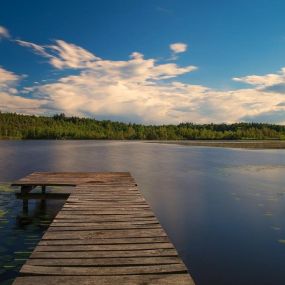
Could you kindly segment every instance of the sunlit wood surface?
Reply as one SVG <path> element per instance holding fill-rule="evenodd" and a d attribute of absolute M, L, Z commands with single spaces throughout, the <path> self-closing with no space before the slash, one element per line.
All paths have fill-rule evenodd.
<path fill-rule="evenodd" d="M 173 245 L 139 190 L 136 183 L 129 173 L 124 172 L 108 173 L 42 173 L 36 172 L 21 179 L 12 184 L 19 186 L 74 185 L 75 187 L 61 210 L 57 215 L 29 258 L 21 269 L 20 276 L 14 281 L 13 285 L 33 285 L 40 284 L 44 285 L 67 284 L 74 285 L 113 284 L 195 284 Z"/>

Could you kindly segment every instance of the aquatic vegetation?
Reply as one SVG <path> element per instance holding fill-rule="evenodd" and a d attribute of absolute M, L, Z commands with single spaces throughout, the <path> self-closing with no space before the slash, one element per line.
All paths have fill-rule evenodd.
<path fill-rule="evenodd" d="M 24 216 L 22 210 L 22 201 L 15 198 L 14 191 L 6 184 L 1 183 L 0 186 L 0 259 L 0 284 L 11 285 L 13 281 L 22 265 L 27 259 L 40 239 L 45 229 L 38 226 L 42 223 L 41 213 L 51 221 L 57 212 L 55 207 L 55 212 L 50 213 L 51 209 L 46 209 L 47 213 L 40 208 L 40 204 L 36 201 L 29 201 L 29 213 Z M 21 221 L 25 219 L 25 224 Z"/>
<path fill-rule="evenodd" d="M 9 185 L 11 184 L 5 184 L 7 183 L 3 184 L 5 183 L 0 183 L 0 192 L 12 192 L 16 191 Z"/>
<path fill-rule="evenodd" d="M 0 216 L 1 218 L 4 217 L 7 212 L 8 211 L 5 211 L 1 209 L 0 210 Z M 4 220 L 0 222 L 5 222 L 5 220 Z"/>

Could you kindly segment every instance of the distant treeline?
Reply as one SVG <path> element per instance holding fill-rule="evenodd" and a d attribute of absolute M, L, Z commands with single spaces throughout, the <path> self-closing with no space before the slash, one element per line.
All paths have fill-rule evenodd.
<path fill-rule="evenodd" d="M 51 117 L 42 116 L 22 115 L 14 113 L 0 113 L 0 139 L 88 139 L 143 140 L 201 140 L 208 139 L 213 140 L 252 139 L 256 140 L 265 139 L 285 139 L 285 126 L 279 125 L 256 123 L 215 124 L 204 124 L 182 123 L 178 125 L 148 125 L 114 122 L 107 120 L 100 121 L 95 119 L 72 117 L 67 117 L 63 114 L 55 115 Z"/>

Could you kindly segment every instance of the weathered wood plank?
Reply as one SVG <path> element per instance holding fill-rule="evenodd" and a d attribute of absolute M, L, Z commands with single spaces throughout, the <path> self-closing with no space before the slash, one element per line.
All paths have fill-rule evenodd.
<path fill-rule="evenodd" d="M 152 215 L 149 214 L 145 215 L 127 215 L 129 214 L 123 215 L 80 215 L 69 213 L 65 214 L 59 213 L 56 217 L 56 219 L 67 220 L 75 220 L 83 222 L 86 221 L 128 221 L 132 220 L 133 221 L 144 220 L 155 219 L 155 217 L 152 213 Z"/>
<path fill-rule="evenodd" d="M 195 285 L 188 273 L 186 274 L 160 274 L 152 275 L 154 274 L 144 275 L 135 275 L 113 276 L 94 276 L 90 277 L 86 276 L 46 276 L 18 277 L 12 285 L 33 285 L 37 284 L 46 285 L 60 285 L 58 284 L 67 285 L 106 285 L 165 285 Z"/>
<path fill-rule="evenodd" d="M 158 243 L 169 242 L 169 240 L 167 236 L 163 236 L 165 237 L 158 237 L 136 238 L 125 238 L 99 239 L 101 238 L 93 239 L 63 239 L 45 240 L 41 240 L 38 245 L 96 245 L 101 244 L 99 245 L 108 244 L 132 244 L 153 243 Z"/>
<path fill-rule="evenodd" d="M 146 204 L 140 203 L 142 204 L 134 204 L 130 202 L 126 203 L 115 203 L 113 202 L 109 203 L 103 202 L 103 204 L 99 204 L 101 203 L 97 201 L 93 203 L 88 202 L 84 204 L 82 203 L 83 204 L 68 203 L 64 205 L 63 209 L 74 209 L 83 210 L 89 208 L 95 208 L 93 209 L 105 207 L 112 209 L 114 208 L 118 209 L 119 208 L 124 209 L 129 209 L 134 210 L 132 209 L 141 210 L 146 210 L 151 211 L 151 208 Z"/>
<path fill-rule="evenodd" d="M 75 231 L 83 231 L 104 230 L 115 230 L 134 229 L 159 229 L 162 227 L 158 224 L 138 225 L 133 224 L 131 225 L 120 226 L 110 225 L 105 225 L 85 226 L 75 226 L 57 227 L 53 226 L 49 227 L 48 231 L 50 232 Z"/>
<path fill-rule="evenodd" d="M 154 221 L 141 221 L 135 222 L 137 221 L 119 222 L 110 222 L 106 221 L 98 222 L 84 222 L 86 221 L 80 222 L 68 222 L 54 221 L 50 227 L 78 227 L 101 226 L 110 226 L 108 227 L 114 226 L 118 227 L 118 226 L 122 227 L 127 226 L 132 226 L 132 225 L 136 226 L 143 225 L 141 226 L 154 225 L 159 225 L 158 221 L 152 220 Z"/>
<path fill-rule="evenodd" d="M 109 250 L 113 251 L 118 250 L 133 250 L 154 249 L 161 249 L 159 248 L 168 249 L 172 249 L 174 248 L 172 244 L 170 243 L 149 243 L 147 244 L 120 244 L 98 245 L 68 245 L 50 246 L 52 245 L 46 246 L 39 245 L 35 248 L 34 252 L 67 252 L 74 251 L 72 252 L 79 251 L 105 251 Z"/>
<path fill-rule="evenodd" d="M 158 229 L 137 229 L 115 230 L 103 230 L 81 231 L 69 231 L 71 232 L 64 231 L 52 232 L 48 231 L 44 234 L 43 239 L 81 239 L 104 238 L 116 238 L 139 237 L 148 237 L 167 236 L 165 232 L 160 228 Z"/>
<path fill-rule="evenodd" d="M 92 251 L 70 252 L 41 252 L 35 251 L 31 254 L 30 258 L 46 258 L 50 259 L 59 258 L 66 258 L 70 259 L 77 258 L 105 258 L 110 257 L 108 258 L 123 257 L 165 257 L 163 256 L 169 257 L 178 256 L 176 249 L 150 249 L 148 250 L 138 250 L 124 251 L 126 250 L 118 251 L 120 250 L 114 251 Z"/>
<path fill-rule="evenodd" d="M 69 212 L 69 211 L 76 214 L 77 213 L 81 213 L 87 214 L 85 213 L 98 214 L 118 214 L 137 213 L 151 213 L 153 212 L 149 209 L 143 208 L 135 208 L 121 207 L 117 207 L 109 210 L 105 208 L 89 208 L 85 209 L 80 207 L 81 208 L 69 208 L 63 207 L 62 210 L 62 212 Z"/>
<path fill-rule="evenodd" d="M 124 258 L 120 257 L 114 258 L 92 258 L 84 259 L 80 258 L 68 259 L 59 259 L 61 258 L 53 259 L 28 259 L 26 262 L 27 265 L 44 266 L 105 266 L 107 265 L 112 266 L 135 265 L 168 264 L 181 264 L 182 262 L 180 258 L 176 256 L 177 257 L 164 257 L 158 256 L 160 257 L 144 257 Z"/>
<path fill-rule="evenodd" d="M 113 212 L 104 212 L 97 210 L 99 211 L 76 211 L 78 212 L 72 211 L 61 211 L 60 215 L 56 216 L 57 217 L 70 217 L 74 218 L 77 216 L 91 216 L 116 217 L 116 216 L 127 217 L 139 218 L 148 217 L 155 217 L 153 213 L 145 213 L 127 212 L 123 213 Z"/>
<path fill-rule="evenodd" d="M 125 223 L 146 222 L 158 222 L 156 218 L 154 217 L 130 217 L 125 215 L 123 216 L 118 216 L 120 217 L 108 215 L 107 216 L 101 215 L 96 215 L 95 217 L 91 216 L 81 216 L 81 218 L 77 217 L 77 220 L 75 217 L 67 215 L 69 216 L 65 217 L 61 218 L 62 217 L 57 217 L 54 221 L 55 224 L 60 223 L 106 223 L 106 224 L 114 222 L 115 223 L 121 222 Z"/>
<path fill-rule="evenodd" d="M 141 274 L 169 273 L 186 273 L 187 271 L 184 264 L 175 264 L 167 265 L 169 264 L 157 265 L 129 266 L 96 267 L 66 267 L 44 266 L 36 266 L 24 264 L 19 272 L 23 274 L 52 275 L 84 276 L 103 275 L 118 275 Z"/>

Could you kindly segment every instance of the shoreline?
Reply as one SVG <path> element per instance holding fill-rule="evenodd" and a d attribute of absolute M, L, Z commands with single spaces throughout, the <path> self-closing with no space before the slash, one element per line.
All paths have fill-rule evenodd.
<path fill-rule="evenodd" d="M 285 149 L 285 140 L 134 140 L 123 140 L 101 139 L 13 139 L 0 139 L 0 142 L 19 141 L 39 141 L 37 142 L 44 141 L 93 141 L 104 142 L 102 141 L 109 142 L 135 142 L 152 143 L 169 144 L 173 144 L 187 146 L 210 147 L 236 148 L 245 149 Z"/>
<path fill-rule="evenodd" d="M 153 143 L 174 144 L 188 146 L 192 146 L 213 147 L 236 148 L 247 149 L 285 149 L 285 141 L 277 140 L 276 141 L 272 140 L 259 140 L 261 141 L 255 140 L 244 141 L 240 140 L 231 140 L 233 141 L 225 140 L 227 141 L 220 140 L 216 141 L 206 140 L 205 141 L 199 140 L 195 141 L 189 140 L 185 141 L 146 141 L 149 143 Z"/>

